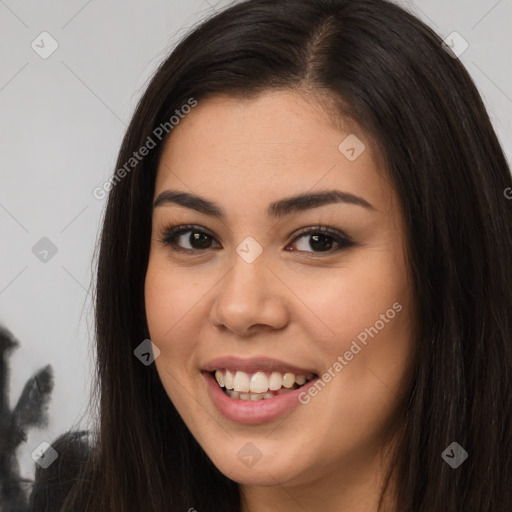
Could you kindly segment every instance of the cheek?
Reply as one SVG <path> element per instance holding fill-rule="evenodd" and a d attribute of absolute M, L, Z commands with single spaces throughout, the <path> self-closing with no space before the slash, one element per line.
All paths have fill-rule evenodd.
<path fill-rule="evenodd" d="M 295 275 L 293 281 L 293 292 L 306 307 L 300 306 L 296 311 L 302 311 L 302 324 L 306 321 L 312 328 L 315 324 L 316 340 L 321 334 L 322 345 L 328 352 L 349 350 L 351 340 L 367 328 L 378 322 L 378 331 L 383 327 L 381 315 L 385 315 L 385 323 L 383 332 L 389 332 L 392 325 L 405 316 L 403 312 L 397 313 L 392 304 L 399 302 L 405 312 L 407 308 L 407 300 L 409 289 L 403 262 L 395 261 L 389 253 L 382 251 L 376 251 L 369 254 L 360 253 L 352 259 L 346 261 L 342 267 L 323 270 L 306 278 Z"/>
<path fill-rule="evenodd" d="M 398 252 L 381 248 L 361 253 L 342 268 L 336 270 L 335 277 L 324 275 L 314 281 L 314 286 L 303 282 L 303 288 L 298 291 L 298 295 L 306 296 L 320 322 L 322 332 L 328 327 L 330 335 L 322 339 L 321 347 L 326 365 L 325 379 L 329 381 L 340 400 L 340 413 L 349 423 L 354 421 L 354 427 L 364 416 L 369 424 L 388 415 L 400 394 L 409 372 L 414 341 L 412 328 L 414 316 L 405 263 Z M 352 408 L 351 414 L 341 414 L 345 408 Z"/>
<path fill-rule="evenodd" d="M 159 272 L 150 265 L 146 274 L 145 287 L 145 304 L 147 321 L 152 340 L 161 340 L 164 336 L 167 330 L 173 326 L 175 314 L 175 299 L 176 289 L 168 283 L 165 273 Z"/>
<path fill-rule="evenodd" d="M 183 328 L 187 325 L 187 313 L 191 308 L 191 290 L 180 285 L 176 276 L 150 261 L 145 282 L 145 300 L 146 314 L 150 339 L 160 350 L 160 356 L 154 361 L 161 380 L 169 396 L 174 403 L 177 398 L 179 383 L 187 376 L 184 371 L 187 361 L 186 354 L 191 348 L 190 343 L 184 344 L 179 342 L 184 338 Z M 185 339 L 193 340 L 193 336 L 188 335 Z"/>
<path fill-rule="evenodd" d="M 163 386 L 170 400 L 179 408 L 184 406 L 186 393 L 184 389 L 191 386 L 186 380 L 187 376 L 186 368 L 187 358 L 190 348 L 190 344 L 178 343 L 184 337 L 181 335 L 187 319 L 186 313 L 190 310 L 189 300 L 190 288 L 187 295 L 187 288 L 180 285 L 176 275 L 168 271 L 165 267 L 150 260 L 145 281 L 145 302 L 147 322 L 151 341 L 160 349 L 160 355 L 155 361 L 156 368 Z M 188 335 L 187 339 L 193 338 Z"/>
<path fill-rule="evenodd" d="M 148 327 L 153 341 L 164 343 L 173 339 L 175 331 L 180 328 L 201 297 L 201 291 L 198 287 L 199 283 L 195 282 L 188 277 L 181 276 L 175 269 L 169 269 L 167 265 L 159 259 L 150 260 L 145 281 L 145 304 Z"/>

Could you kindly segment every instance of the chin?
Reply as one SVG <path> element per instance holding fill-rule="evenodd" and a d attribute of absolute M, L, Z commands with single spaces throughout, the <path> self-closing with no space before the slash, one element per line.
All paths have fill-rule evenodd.
<path fill-rule="evenodd" d="M 243 485 L 269 486 L 294 484 L 304 479 L 300 477 L 307 472 L 307 468 L 302 468 L 298 465 L 297 450 L 290 450 L 289 454 L 282 451 L 282 442 L 275 441 L 275 446 L 264 446 L 273 444 L 270 440 L 262 441 L 251 441 L 250 439 L 241 441 L 233 439 L 232 443 L 228 449 L 218 454 L 206 452 L 219 471 L 232 480 Z M 229 456 L 225 455 L 229 452 Z"/>

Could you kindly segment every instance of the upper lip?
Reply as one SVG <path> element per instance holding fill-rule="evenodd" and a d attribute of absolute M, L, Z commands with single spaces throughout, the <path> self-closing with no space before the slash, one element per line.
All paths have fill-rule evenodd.
<path fill-rule="evenodd" d="M 311 373 L 316 375 L 315 369 L 301 367 L 284 362 L 279 360 L 266 357 L 255 357 L 246 359 L 230 356 L 216 358 L 212 360 L 203 367 L 204 371 L 212 372 L 218 369 L 240 370 L 249 373 L 254 373 L 258 371 L 270 372 L 293 373 L 296 375 L 305 375 Z"/>

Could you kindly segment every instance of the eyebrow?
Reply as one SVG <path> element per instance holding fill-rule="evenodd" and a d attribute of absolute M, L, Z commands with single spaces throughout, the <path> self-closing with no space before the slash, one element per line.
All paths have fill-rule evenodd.
<path fill-rule="evenodd" d="M 305 193 L 285 198 L 270 204 L 267 210 L 267 216 L 275 218 L 281 218 L 294 212 L 306 210 L 334 203 L 343 203 L 357 205 L 372 210 L 376 209 L 362 197 L 346 192 L 338 190 L 327 190 L 315 193 Z M 220 206 L 216 203 L 194 194 L 186 192 L 174 190 L 165 190 L 158 195 L 153 205 L 153 209 L 166 205 L 175 204 L 192 209 L 204 214 L 220 218 L 225 220 L 226 215 Z"/>

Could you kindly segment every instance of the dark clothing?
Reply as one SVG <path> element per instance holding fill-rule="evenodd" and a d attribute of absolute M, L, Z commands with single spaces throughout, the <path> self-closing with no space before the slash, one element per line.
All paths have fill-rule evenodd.
<path fill-rule="evenodd" d="M 78 480 L 89 453 L 90 447 L 87 436 L 88 431 L 74 431 L 61 435 L 51 446 L 58 454 L 58 458 L 48 467 L 44 469 L 36 464 L 35 480 L 30 498 L 28 512 L 60 512 L 63 503 L 74 483 Z M 77 510 L 72 512 L 81 512 Z"/>

